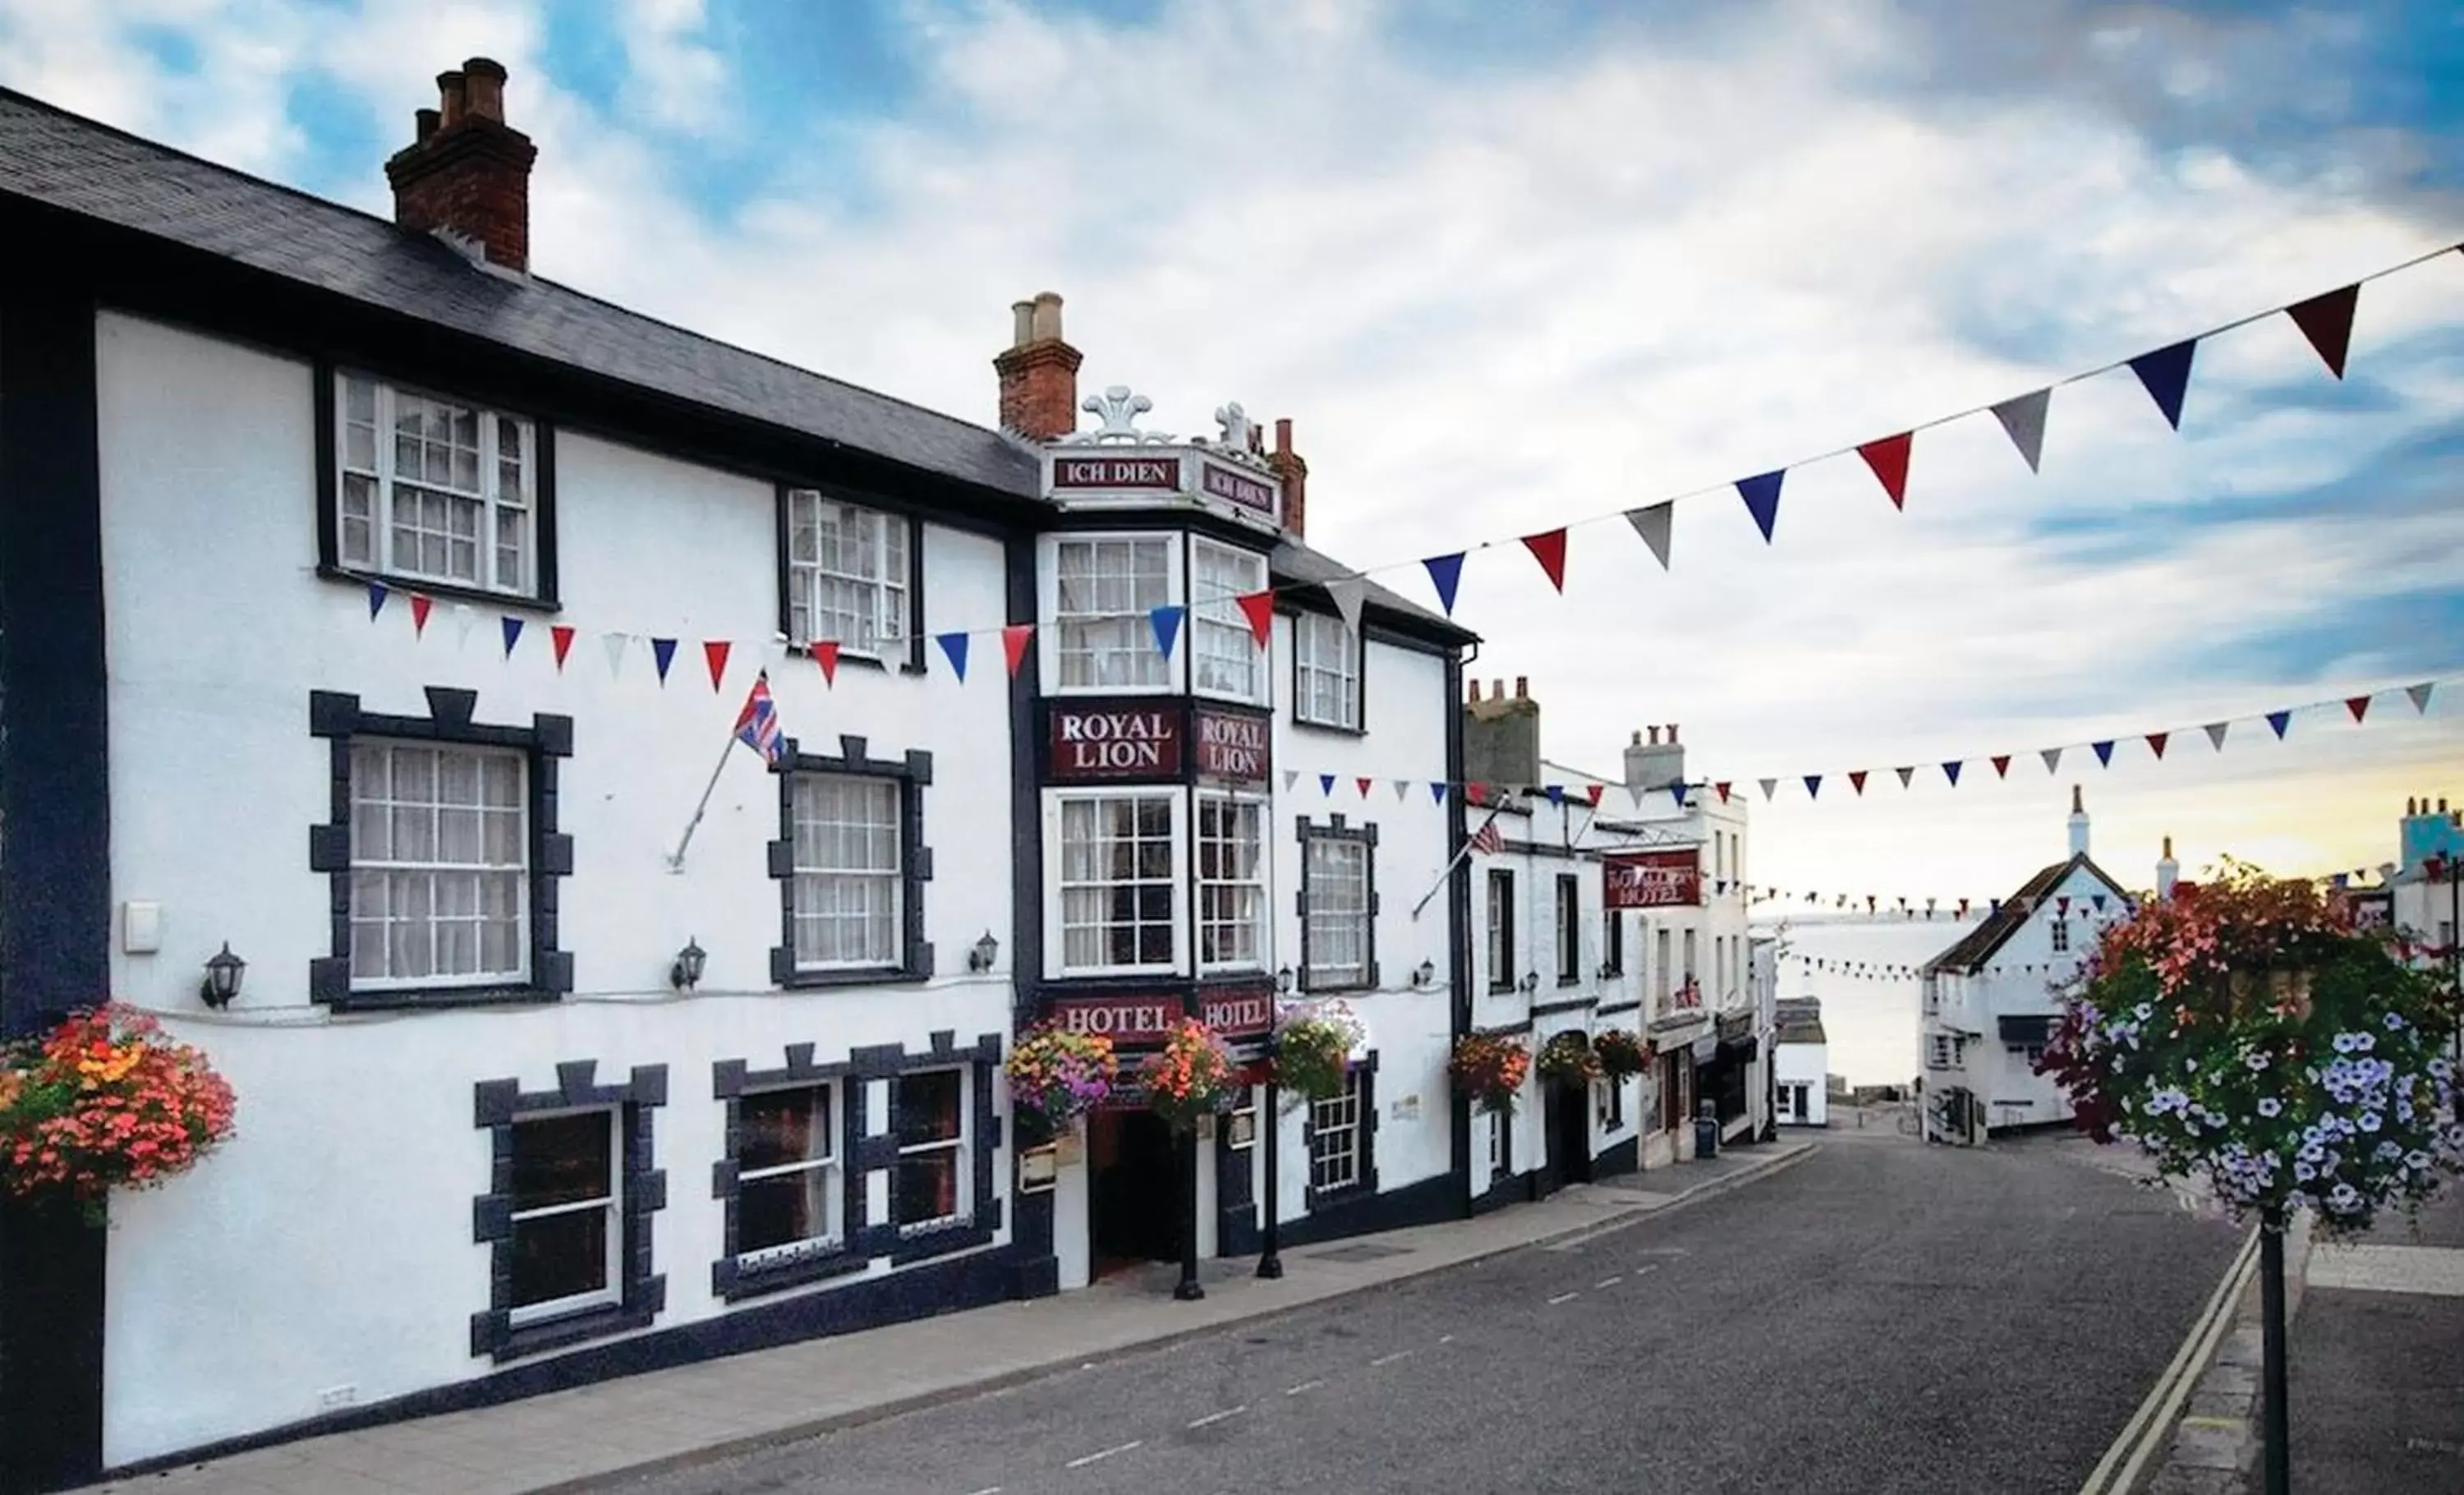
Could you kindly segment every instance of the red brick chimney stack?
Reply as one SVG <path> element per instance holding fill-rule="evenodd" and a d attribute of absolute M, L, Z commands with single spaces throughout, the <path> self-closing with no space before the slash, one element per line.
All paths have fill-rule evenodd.
<path fill-rule="evenodd" d="M 394 191 L 398 225 L 415 231 L 448 231 L 479 243 L 490 263 L 519 272 L 527 269 L 528 181 L 538 149 L 528 136 L 505 124 L 503 114 L 504 67 L 490 58 L 473 57 L 458 70 L 439 74 L 440 109 L 415 111 L 415 142 L 389 159 L 385 169 Z"/>
<path fill-rule="evenodd" d="M 1275 423 L 1276 446 L 1268 460 L 1269 467 L 1281 480 L 1284 505 L 1283 529 L 1295 538 L 1305 538 L 1307 464 L 1292 448 L 1292 420 L 1279 417 Z"/>
<path fill-rule="evenodd" d="M 1077 424 L 1076 376 L 1084 355 L 1063 339 L 1061 296 L 1045 291 L 1030 300 L 1014 303 L 1014 343 L 994 359 L 1000 388 L 1000 423 L 1005 429 L 1035 441 L 1049 442 L 1075 430 Z"/>

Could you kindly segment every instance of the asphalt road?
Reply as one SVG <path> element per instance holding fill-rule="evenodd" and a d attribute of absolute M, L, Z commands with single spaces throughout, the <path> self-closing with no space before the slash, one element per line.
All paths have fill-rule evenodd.
<path fill-rule="evenodd" d="M 1079 1369 L 984 1396 L 617 1486 L 628 1495 L 1256 1495 L 1260 1492 L 2075 1492 L 2173 1352 L 2240 1239 L 2233 1229 L 2098 1166 L 2084 1143 L 2048 1140 L 1967 1152 L 1837 1133 L 1809 1159 L 1734 1192 L 1572 1245 L 1520 1251 L 1177 1346 Z M 1287 1255 L 1289 1270 L 1308 1271 L 1307 1250 Z"/>

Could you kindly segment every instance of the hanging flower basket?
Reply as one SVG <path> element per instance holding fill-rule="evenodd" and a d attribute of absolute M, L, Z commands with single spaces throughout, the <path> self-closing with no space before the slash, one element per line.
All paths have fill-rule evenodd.
<path fill-rule="evenodd" d="M 1561 1084 L 1588 1084 L 1599 1078 L 1603 1069 L 1586 1035 L 1580 1031 L 1569 1030 L 1554 1035 L 1543 1045 L 1536 1062 L 1543 1079 Z"/>
<path fill-rule="evenodd" d="M 1620 1028 L 1613 1028 L 1592 1036 L 1591 1048 L 1602 1074 L 1610 1080 L 1619 1082 L 1640 1073 L 1650 1065 L 1652 1056 L 1635 1034 Z"/>
<path fill-rule="evenodd" d="M 2364 1231 L 2382 1208 L 2418 1205 L 2464 1162 L 2464 1129 L 2450 1121 L 2458 1078 L 2449 1058 L 2459 1020 L 2455 997 L 2437 979 L 2396 962 L 2384 936 L 2359 931 L 2308 882 L 2274 879 L 2231 862 L 2222 876 L 2142 908 L 2131 920 L 2109 927 L 2089 957 L 2038 1067 L 2069 1091 L 2078 1124 L 2100 1142 L 2131 1139 L 2169 1176 L 2202 1176 L 2236 1219 L 2254 1210 L 2275 1227 L 2304 1207 L 2328 1238 Z"/>
<path fill-rule="evenodd" d="M 1118 1065 L 1111 1040 L 1106 1036 L 1066 1030 L 1050 1023 L 1035 1027 L 1018 1041 L 1005 1063 L 1014 1112 L 1026 1141 L 1037 1144 L 1059 1133 L 1105 1100 L 1117 1078 Z"/>
<path fill-rule="evenodd" d="M 1486 1110 L 1511 1110 L 1517 1094 L 1528 1074 L 1531 1060 L 1530 1052 L 1516 1039 L 1500 1035 L 1467 1034 L 1456 1042 L 1448 1064 L 1458 1089 Z"/>
<path fill-rule="evenodd" d="M 100 1219 L 111 1188 L 149 1188 L 185 1172 L 233 1132 L 234 1092 L 199 1049 L 168 1040 L 151 1017 L 116 1003 L 71 1015 L 47 1036 L 0 1049 L 0 1163 L 8 1191 L 22 1198 L 65 1197 L 75 1199 L 91 1219 Z"/>
<path fill-rule="evenodd" d="M 1198 1018 L 1186 1018 L 1173 1029 L 1161 1050 L 1147 1059 L 1138 1073 L 1150 1096 L 1150 1106 L 1177 1131 L 1191 1130 L 1199 1118 L 1227 1109 L 1239 1091 L 1240 1070 L 1223 1040 Z"/>
<path fill-rule="evenodd" d="M 1351 1052 L 1364 1041 L 1366 1029 L 1347 1003 L 1335 999 L 1296 1007 L 1284 1016 L 1276 1028 L 1273 1071 L 1279 1087 L 1309 1101 L 1331 1100 L 1343 1092 Z"/>

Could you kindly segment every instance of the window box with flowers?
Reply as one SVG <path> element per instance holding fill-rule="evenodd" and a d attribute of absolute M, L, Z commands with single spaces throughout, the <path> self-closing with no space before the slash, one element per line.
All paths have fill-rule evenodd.
<path fill-rule="evenodd" d="M 199 1049 L 167 1039 L 152 1018 L 115 1002 L 70 1016 L 44 1037 L 0 1050 L 0 1158 L 9 1191 L 22 1198 L 74 1200 L 91 1221 L 102 1220 L 112 1188 L 150 1188 L 187 1171 L 232 1133 L 236 1098 Z"/>

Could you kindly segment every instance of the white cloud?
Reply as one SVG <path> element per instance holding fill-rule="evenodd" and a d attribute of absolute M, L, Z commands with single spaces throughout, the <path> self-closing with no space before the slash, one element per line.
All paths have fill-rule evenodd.
<path fill-rule="evenodd" d="M 647 106 L 604 116 L 560 86 L 535 5 L 472 0 L 444 11 L 384 0 L 362 22 L 275 0 L 215 11 L 165 0 L 160 13 L 217 42 L 194 82 L 172 82 L 85 7 L 0 0 L 0 77 L 254 170 L 300 164 L 277 89 L 243 86 L 252 68 L 322 69 L 390 121 L 429 99 L 432 73 L 478 51 L 508 62 L 514 121 L 536 135 L 534 268 L 626 304 L 965 417 L 988 421 L 1011 300 L 1059 289 L 1089 385 L 1130 382 L 1155 397 L 1161 428 L 1196 429 L 1223 399 L 1295 418 L 1311 468 L 1311 539 L 1425 599 L 1412 558 L 1503 536 L 1467 565 L 1461 617 L 1488 636 L 1478 674 L 1528 674 L 1546 704 L 1551 758 L 1608 764 L 1635 724 L 1683 721 L 1699 773 L 1732 779 L 1969 756 L 2199 721 L 2321 695 L 2342 678 L 2199 679 L 2205 647 L 2306 622 L 2359 595 L 2453 584 L 2464 519 L 2318 515 L 2213 528 L 2114 560 L 2035 533 L 2043 519 L 2177 510 L 2213 495 L 2335 479 L 2453 418 L 2464 366 L 2394 352 L 2409 336 L 2453 325 L 2464 260 L 2439 262 L 2365 291 L 2352 364 L 2396 396 L 2385 410 L 2211 419 L 2256 391 L 2327 377 L 2281 318 L 2202 347 L 2180 436 L 2121 370 L 2056 393 L 2040 478 L 1984 415 L 1919 434 L 1906 514 L 1896 515 L 1854 456 L 1792 471 L 1771 547 L 1721 485 L 1738 476 L 1998 398 L 2341 281 L 2424 247 L 2407 212 L 2365 194 L 2407 143 L 2372 138 L 2298 178 L 2210 150 L 2161 150 L 2089 90 L 1915 106 L 1862 82 L 1885 61 L 1927 55 L 1888 7 L 1805 3 L 1683 37 L 1637 20 L 1553 62 L 1441 73 L 1395 49 L 1377 11 L 1189 0 L 1133 29 L 995 0 L 909 13 L 918 92 L 894 119 L 828 122 L 766 143 L 776 176 L 723 222 L 702 211 L 664 147 L 669 131 L 725 130 L 698 2 L 632 0 L 616 25 Z M 2381 861 L 2398 802 L 2457 741 L 2456 715 L 2111 773 L 2098 791 L 2103 845 L 2210 835 L 2310 868 Z M 1756 854 L 1771 881 L 1913 882 L 1952 896 L 1998 893 L 2059 845 L 2062 795 L 2037 770 L 1949 793 L 1770 808 Z M 1677 569 L 1663 577 L 1615 511 L 1699 487 L 1677 519 Z M 1566 598 L 1554 598 L 1511 536 L 1587 515 L 1612 517 L 1575 532 Z M 2199 33 L 2152 24 L 2100 45 L 2154 64 Z M 2173 58 L 2166 75 L 2212 97 L 2249 59 Z M 2356 639 L 2344 664 L 2383 684 L 2384 641 Z M 373 161 L 354 201 L 384 206 Z"/>

